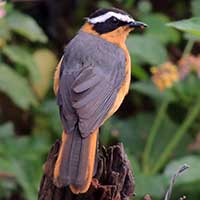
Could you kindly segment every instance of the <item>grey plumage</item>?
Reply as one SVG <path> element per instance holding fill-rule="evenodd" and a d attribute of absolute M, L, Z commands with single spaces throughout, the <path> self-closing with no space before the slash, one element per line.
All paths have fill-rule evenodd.
<path fill-rule="evenodd" d="M 61 185 L 66 185 L 71 184 L 79 186 L 84 185 L 87 180 L 85 180 L 86 168 L 88 165 L 88 141 L 89 135 L 102 125 L 102 124 L 113 105 L 120 88 L 125 78 L 125 55 L 122 49 L 116 45 L 108 42 L 102 38 L 80 31 L 70 42 L 65 49 L 64 57 L 61 64 L 59 87 L 57 97 L 57 102 L 59 106 L 62 123 L 65 131 L 68 135 L 68 139 L 65 145 L 62 162 L 61 161 L 60 171 L 62 175 L 60 178 Z"/>
<path fill-rule="evenodd" d="M 68 134 L 72 133 L 77 123 L 82 137 L 86 137 L 102 124 L 102 123 L 109 111 L 112 107 L 116 98 L 116 96 L 125 77 L 125 56 L 123 50 L 116 45 L 110 43 L 96 36 L 80 31 L 76 36 L 68 45 L 65 50 L 64 57 L 61 67 L 60 81 L 57 99 L 61 114 L 62 121 L 64 128 Z"/>

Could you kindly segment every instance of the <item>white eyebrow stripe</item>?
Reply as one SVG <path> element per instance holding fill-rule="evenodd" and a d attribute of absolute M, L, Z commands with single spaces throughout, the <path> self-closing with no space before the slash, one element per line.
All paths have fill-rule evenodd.
<path fill-rule="evenodd" d="M 109 12 L 108 12 L 104 14 L 97 17 L 91 18 L 87 18 L 88 22 L 92 23 L 92 24 L 104 22 L 108 19 L 112 17 L 115 17 L 120 20 L 128 23 L 130 22 L 134 22 L 135 20 L 127 15 L 122 14 L 120 13 L 116 13 L 111 11 Z"/>

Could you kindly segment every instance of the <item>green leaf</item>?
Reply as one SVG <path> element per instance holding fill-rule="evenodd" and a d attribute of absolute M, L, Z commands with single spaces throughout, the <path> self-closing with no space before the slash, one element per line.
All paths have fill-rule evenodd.
<path fill-rule="evenodd" d="M 165 92 L 160 92 L 152 82 L 153 81 L 140 81 L 133 83 L 131 86 L 131 90 L 134 90 L 145 95 L 150 96 L 148 97 L 154 98 L 160 100 L 168 98 L 168 99 L 172 101 L 174 100 L 174 96 L 172 94 L 169 90 L 163 91 Z"/>
<path fill-rule="evenodd" d="M 200 35 L 200 17 L 195 17 L 193 18 L 188 19 L 172 22 L 167 24 L 168 26 L 173 27 L 179 30 L 190 33 L 196 35 Z"/>
<path fill-rule="evenodd" d="M 23 109 L 27 109 L 32 105 L 36 105 L 37 103 L 36 99 L 26 79 L 22 77 L 13 70 L 8 66 L 4 64 L 0 64 L 0 90 L 10 97 L 15 104 Z"/>
<path fill-rule="evenodd" d="M 133 154 L 135 158 L 139 159 L 142 155 L 147 136 L 148 136 L 150 128 L 153 122 L 154 116 L 153 114 L 149 113 L 141 113 L 143 114 L 139 114 L 134 117 L 129 118 L 125 120 L 121 120 L 114 118 L 112 118 L 105 123 L 109 123 L 106 130 L 107 132 L 112 133 L 113 131 L 118 132 L 120 142 L 121 141 L 122 141 L 129 155 Z M 101 135 L 104 135 L 105 128 L 102 129 L 103 134 Z"/>
<path fill-rule="evenodd" d="M 12 137 L 8 140 L 3 140 L 5 141 L 0 140 L 0 173 L 7 173 L 15 178 L 11 179 L 12 182 L 17 182 L 18 186 L 20 185 L 23 191 L 24 199 L 31 200 L 37 199 L 38 187 L 42 174 L 42 166 L 44 157 L 49 149 L 49 138 L 46 134 L 45 136 L 40 134 L 32 136 Z"/>
<path fill-rule="evenodd" d="M 1 19 L 0 20 L 0 39 L 3 40 L 9 40 L 11 37 L 10 31 L 8 26 L 5 20 L 3 19 L 5 18 Z"/>
<path fill-rule="evenodd" d="M 143 67 L 136 64 L 132 64 L 132 71 L 131 69 L 132 76 L 134 76 L 139 79 L 143 80 L 147 80 L 149 78 L 148 74 Z"/>
<path fill-rule="evenodd" d="M 14 128 L 12 123 L 11 122 L 7 122 L 9 123 L 6 123 L 0 126 L 0 140 L 7 139 L 14 135 Z"/>
<path fill-rule="evenodd" d="M 198 17 L 200 16 L 200 11 L 199 13 L 200 9 L 200 1 L 198 0 L 192 0 L 191 2 L 192 12 L 193 16 L 197 16 L 195 17 L 199 16 Z"/>
<path fill-rule="evenodd" d="M 55 70 L 55 68 L 58 62 L 54 53 L 48 49 L 39 49 L 35 51 L 33 55 L 35 61 L 36 61 L 38 68 L 40 76 L 40 78 L 32 82 L 32 86 L 34 90 L 34 91 L 39 99 L 43 99 L 50 88 L 51 84 L 51 83 L 53 80 L 53 74 Z"/>
<path fill-rule="evenodd" d="M 20 46 L 14 45 L 6 45 L 2 50 L 2 51 L 9 59 L 18 64 L 24 66 L 28 70 L 32 81 L 37 81 L 39 79 L 40 75 L 37 65 L 37 64 L 33 58 L 30 52 L 26 49 Z"/>
<path fill-rule="evenodd" d="M 150 154 L 150 158 L 149 165 L 152 166 L 158 161 L 162 153 L 166 147 L 171 141 L 178 128 L 178 125 L 173 122 L 168 116 L 167 113 L 166 113 L 158 129 L 157 134 L 155 138 L 151 153 Z M 189 134 L 185 134 L 177 146 L 175 151 L 173 153 L 172 151 L 171 157 L 176 157 L 185 155 L 187 153 L 187 149 L 185 147 L 189 144 L 187 143 L 192 142 L 191 136 Z"/>
<path fill-rule="evenodd" d="M 146 35 L 150 36 L 164 44 L 166 44 L 170 42 L 175 43 L 176 43 L 179 41 L 180 37 L 179 33 L 175 30 L 172 28 L 166 26 L 165 24 L 169 22 L 170 21 L 168 17 L 162 14 L 151 14 L 149 15 L 144 15 L 146 16 L 142 18 L 141 21 L 144 21 L 147 25 L 148 23 L 149 28 L 146 29 L 145 34 Z M 165 34 L 162 34 L 163 33 Z"/>
<path fill-rule="evenodd" d="M 108 8 L 112 6 L 108 1 L 101 0 L 103 1 L 99 1 L 97 5 L 98 5 L 98 8 Z"/>
<path fill-rule="evenodd" d="M 35 192 L 35 188 L 32 185 L 31 180 L 29 180 L 29 175 L 28 177 L 27 170 L 21 165 L 23 164 L 18 161 L 20 160 L 15 160 L 17 159 L 13 160 L 11 164 L 12 164 L 13 171 L 15 171 L 16 178 L 18 182 L 22 187 L 23 189 L 27 200 L 33 200 L 37 199 L 37 189 Z"/>
<path fill-rule="evenodd" d="M 131 54 L 133 57 L 134 58 L 135 56 L 138 57 L 148 63 L 152 65 L 158 65 L 165 62 L 167 59 L 167 52 L 164 46 L 159 41 L 152 37 L 143 35 L 142 36 L 138 35 L 134 35 L 136 36 L 129 37 L 127 41 L 127 45 Z"/>
<path fill-rule="evenodd" d="M 147 193 L 148 194 L 154 198 L 162 199 L 160 198 L 164 195 L 168 185 L 168 178 L 165 176 L 161 175 L 149 176 L 145 176 L 141 174 L 137 175 L 136 173 L 135 177 L 136 183 L 136 187 L 135 189 L 137 197 L 142 198 L 140 197 L 144 197 Z"/>
<path fill-rule="evenodd" d="M 140 166 L 138 161 L 133 154 L 132 154 L 127 151 L 126 152 L 128 156 L 128 158 L 131 164 L 132 168 L 134 172 L 134 174 L 135 174 L 139 175 L 141 172 Z"/>
<path fill-rule="evenodd" d="M 146 0 L 143 0 L 138 2 L 138 7 L 137 8 L 139 12 L 143 14 L 147 14 L 148 15 L 152 10 L 152 6 L 151 2 Z"/>
<path fill-rule="evenodd" d="M 62 127 L 60 117 L 58 106 L 56 103 L 55 99 L 53 100 L 49 100 L 44 102 L 39 108 L 39 112 L 45 116 L 40 116 L 38 115 L 36 119 L 37 119 L 37 123 L 36 125 L 40 127 L 36 127 L 38 130 L 39 132 L 42 128 L 43 127 L 52 131 L 54 131 L 55 134 L 56 132 L 56 136 L 60 136 L 62 131 Z"/>
<path fill-rule="evenodd" d="M 177 82 L 174 86 L 174 92 L 177 97 L 178 100 L 182 102 L 182 105 L 189 105 L 193 104 L 194 100 L 200 95 L 200 91 L 198 85 L 199 87 L 200 81 L 200 79 L 194 74 L 189 74 L 184 80 L 184 81 Z"/>
<path fill-rule="evenodd" d="M 125 120 L 120 120 L 114 117 L 110 119 L 103 125 L 102 129 L 102 133 L 100 134 L 101 140 L 104 144 L 108 144 L 108 140 L 110 143 L 112 134 L 113 131 L 118 132 L 118 138 L 124 145 L 129 155 L 134 155 L 134 159 L 140 160 L 139 159 L 141 158 L 143 150 L 144 150 L 145 141 L 152 123 L 153 123 L 153 119 L 152 114 L 146 113 L 141 113 L 143 114 L 139 114 L 134 117 L 129 118 Z"/>
<path fill-rule="evenodd" d="M 200 35 L 194 35 L 190 33 L 186 33 L 185 32 L 184 37 L 186 40 L 196 41 L 200 41 Z"/>
<path fill-rule="evenodd" d="M 135 1 L 136 0 L 125 0 L 127 1 L 123 1 L 124 7 L 128 9 L 132 9 L 131 8 L 133 5 Z"/>
<path fill-rule="evenodd" d="M 16 11 L 12 11 L 7 17 L 7 23 L 11 30 L 12 30 L 18 34 L 28 39 L 33 42 L 39 42 L 46 43 L 48 39 L 42 30 L 35 21 L 34 19 L 29 16 Z"/>
<path fill-rule="evenodd" d="M 200 182 L 200 175 L 199 171 L 200 167 L 200 156 L 190 155 L 191 156 L 186 156 L 182 158 L 175 160 L 169 163 L 166 168 L 164 174 L 170 177 L 174 174 L 177 168 L 183 164 L 187 164 L 191 167 L 186 171 L 188 172 L 184 174 L 178 179 L 177 180 L 177 185 L 182 184 L 189 184 L 187 185 L 194 184 L 199 184 Z"/>

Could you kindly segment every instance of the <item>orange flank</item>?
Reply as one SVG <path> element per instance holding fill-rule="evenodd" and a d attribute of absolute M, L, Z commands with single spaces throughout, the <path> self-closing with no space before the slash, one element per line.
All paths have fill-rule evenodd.
<path fill-rule="evenodd" d="M 63 58 L 64 57 L 62 57 L 59 63 L 56 68 L 56 70 L 54 76 L 54 92 L 56 96 L 58 91 L 59 85 L 60 71 L 61 65 Z"/>
<path fill-rule="evenodd" d="M 61 147 L 60 147 L 58 156 L 54 169 L 54 180 L 57 180 L 60 175 L 60 170 L 62 159 L 63 159 L 64 149 L 65 146 L 64 145 L 66 144 L 67 138 L 68 135 L 63 131 L 62 136 L 62 142 Z"/>

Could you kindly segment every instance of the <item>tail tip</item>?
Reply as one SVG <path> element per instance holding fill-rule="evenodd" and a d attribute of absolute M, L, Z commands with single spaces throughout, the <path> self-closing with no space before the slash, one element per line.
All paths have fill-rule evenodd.
<path fill-rule="evenodd" d="M 67 184 L 67 181 L 66 180 L 59 176 L 54 176 L 53 178 L 53 182 L 56 187 L 61 188 L 67 186 L 66 182 Z"/>
<path fill-rule="evenodd" d="M 76 185 L 71 185 L 69 186 L 71 191 L 72 191 L 73 194 L 78 194 L 85 193 L 89 190 L 90 186 L 90 184 L 87 184 L 81 187 L 75 186 Z"/>

